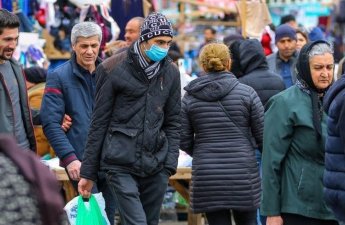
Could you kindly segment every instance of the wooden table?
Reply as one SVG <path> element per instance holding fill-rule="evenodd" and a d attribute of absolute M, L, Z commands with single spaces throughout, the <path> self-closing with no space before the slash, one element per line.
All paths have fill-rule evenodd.
<path fill-rule="evenodd" d="M 169 183 L 189 204 L 190 200 L 189 190 L 191 179 L 191 168 L 189 167 L 178 167 L 177 170 L 176 174 L 170 177 L 169 179 Z M 188 225 L 200 225 L 202 224 L 201 220 L 202 218 L 201 214 L 193 214 L 188 208 Z M 185 187 L 182 183 L 181 185 L 181 181 L 185 181 L 188 182 L 188 187 Z"/>
<path fill-rule="evenodd" d="M 177 168 L 177 170 L 176 174 L 170 177 L 169 180 L 169 184 L 173 187 L 174 187 L 177 192 L 178 192 L 188 203 L 190 199 L 189 194 L 189 187 L 185 187 L 180 181 L 184 181 L 190 184 L 191 178 L 191 168 L 189 167 L 179 167 L 181 168 Z M 56 176 L 58 181 L 60 181 L 65 192 L 65 198 L 66 202 L 67 202 L 74 198 L 77 194 L 69 180 L 69 179 L 64 169 L 60 168 L 59 168 L 52 169 L 53 172 Z M 201 214 L 193 214 L 188 208 L 188 225 L 201 225 Z"/>

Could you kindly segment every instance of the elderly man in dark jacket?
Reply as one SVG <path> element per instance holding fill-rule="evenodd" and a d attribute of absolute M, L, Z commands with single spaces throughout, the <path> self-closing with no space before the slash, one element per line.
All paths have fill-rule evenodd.
<path fill-rule="evenodd" d="M 42 102 L 41 113 L 43 129 L 47 138 L 60 160 L 60 165 L 65 168 L 73 185 L 76 190 L 79 179 L 80 167 L 86 144 L 88 130 L 91 122 L 91 116 L 94 104 L 94 95 L 96 83 L 95 73 L 97 65 L 102 61 L 98 57 L 102 36 L 102 32 L 100 26 L 92 22 L 81 22 L 74 26 L 71 33 L 71 43 L 74 50 L 71 59 L 48 74 L 44 97 Z M 107 188 L 105 174 L 100 173 L 98 179 L 97 186 L 99 190 L 103 192 L 105 200 L 110 199 L 106 205 L 106 212 L 112 225 L 114 223 L 115 205 L 111 202 L 112 197 L 110 189 Z M 68 114 L 73 119 L 73 124 L 70 130 L 66 133 L 61 129 L 60 124 L 64 114 Z M 98 192 L 96 185 L 92 192 Z"/>
<path fill-rule="evenodd" d="M 96 24 L 92 22 L 82 22 L 74 26 L 72 30 L 71 40 L 74 51 L 70 60 L 65 63 L 54 70 L 48 73 L 46 86 L 41 108 L 41 117 L 44 132 L 47 138 L 60 160 L 60 165 L 66 169 L 71 180 L 75 182 L 75 187 L 77 187 L 81 162 L 86 143 L 87 133 L 90 123 L 94 103 L 95 75 L 96 66 L 100 63 L 98 56 L 102 35 L 101 28 Z M 73 119 L 73 124 L 70 130 L 66 133 L 61 129 L 60 124 L 65 113 Z"/>
<path fill-rule="evenodd" d="M 175 173 L 177 165 L 179 142 L 180 116 L 180 77 L 178 69 L 166 56 L 173 37 L 171 23 L 161 13 L 152 13 L 146 18 L 141 28 L 141 36 L 128 50 L 115 55 L 109 58 L 98 67 L 97 72 L 96 101 L 86 149 L 81 168 L 81 179 L 79 183 L 79 191 L 84 197 L 88 197 L 94 182 L 97 178 L 97 172 L 99 168 L 107 173 L 108 183 L 113 190 L 121 218 L 121 223 L 129 225 L 158 225 L 160 209 L 167 185 L 169 176 Z"/>
<path fill-rule="evenodd" d="M 327 122 L 328 130 L 328 134 L 326 142 L 325 169 L 323 180 L 324 186 L 324 197 L 327 203 L 333 211 L 336 218 L 345 224 L 345 146 L 345 130 L 344 132 L 345 124 L 345 76 L 343 75 L 328 91 L 325 96 L 324 107 L 329 117 Z"/>

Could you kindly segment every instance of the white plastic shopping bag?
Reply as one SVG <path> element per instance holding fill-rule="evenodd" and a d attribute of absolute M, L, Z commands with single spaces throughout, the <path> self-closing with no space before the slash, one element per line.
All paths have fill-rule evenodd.
<path fill-rule="evenodd" d="M 76 225 L 76 221 L 78 209 L 78 200 L 79 196 L 77 196 L 67 203 L 64 209 L 67 215 L 70 225 Z M 102 215 L 106 224 L 103 225 L 110 225 L 110 223 L 107 217 L 105 210 L 105 201 L 101 192 L 100 193 L 94 194 L 92 194 L 95 198 L 97 202 L 100 209 Z M 87 204 L 88 204 L 86 201 L 85 206 L 88 207 Z"/>

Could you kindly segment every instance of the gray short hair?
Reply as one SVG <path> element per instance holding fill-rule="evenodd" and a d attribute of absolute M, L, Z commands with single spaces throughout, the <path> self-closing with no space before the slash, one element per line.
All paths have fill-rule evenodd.
<path fill-rule="evenodd" d="M 78 37 L 82 37 L 86 38 L 91 37 L 97 35 L 99 38 L 99 42 L 103 41 L 102 40 L 102 32 L 101 27 L 97 24 L 93 22 L 87 21 L 83 22 L 80 22 L 73 26 L 71 33 L 71 41 L 72 45 L 76 44 L 77 40 Z"/>
<path fill-rule="evenodd" d="M 311 49 L 308 55 L 310 60 L 310 58 L 314 57 L 312 56 L 320 55 L 324 55 L 325 53 L 329 53 L 333 55 L 334 51 L 333 52 L 333 48 L 330 44 L 324 43 L 319 43 L 315 45 L 311 48 Z"/>

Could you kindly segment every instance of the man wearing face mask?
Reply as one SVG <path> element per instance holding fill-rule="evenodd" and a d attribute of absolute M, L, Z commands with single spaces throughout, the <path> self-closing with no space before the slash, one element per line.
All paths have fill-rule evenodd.
<path fill-rule="evenodd" d="M 97 81 L 95 105 L 88 137 L 80 172 L 81 179 L 78 185 L 78 191 L 85 197 L 89 197 L 99 169 L 107 174 L 108 182 L 114 194 L 121 218 L 121 223 L 129 225 L 156 225 L 159 221 L 160 210 L 168 182 L 170 176 L 176 172 L 179 145 L 180 113 L 180 76 L 179 71 L 170 58 L 166 57 L 173 35 L 172 24 L 161 13 L 151 13 L 144 21 L 141 27 L 140 38 L 128 50 L 112 56 L 103 62 L 97 69 Z"/>

